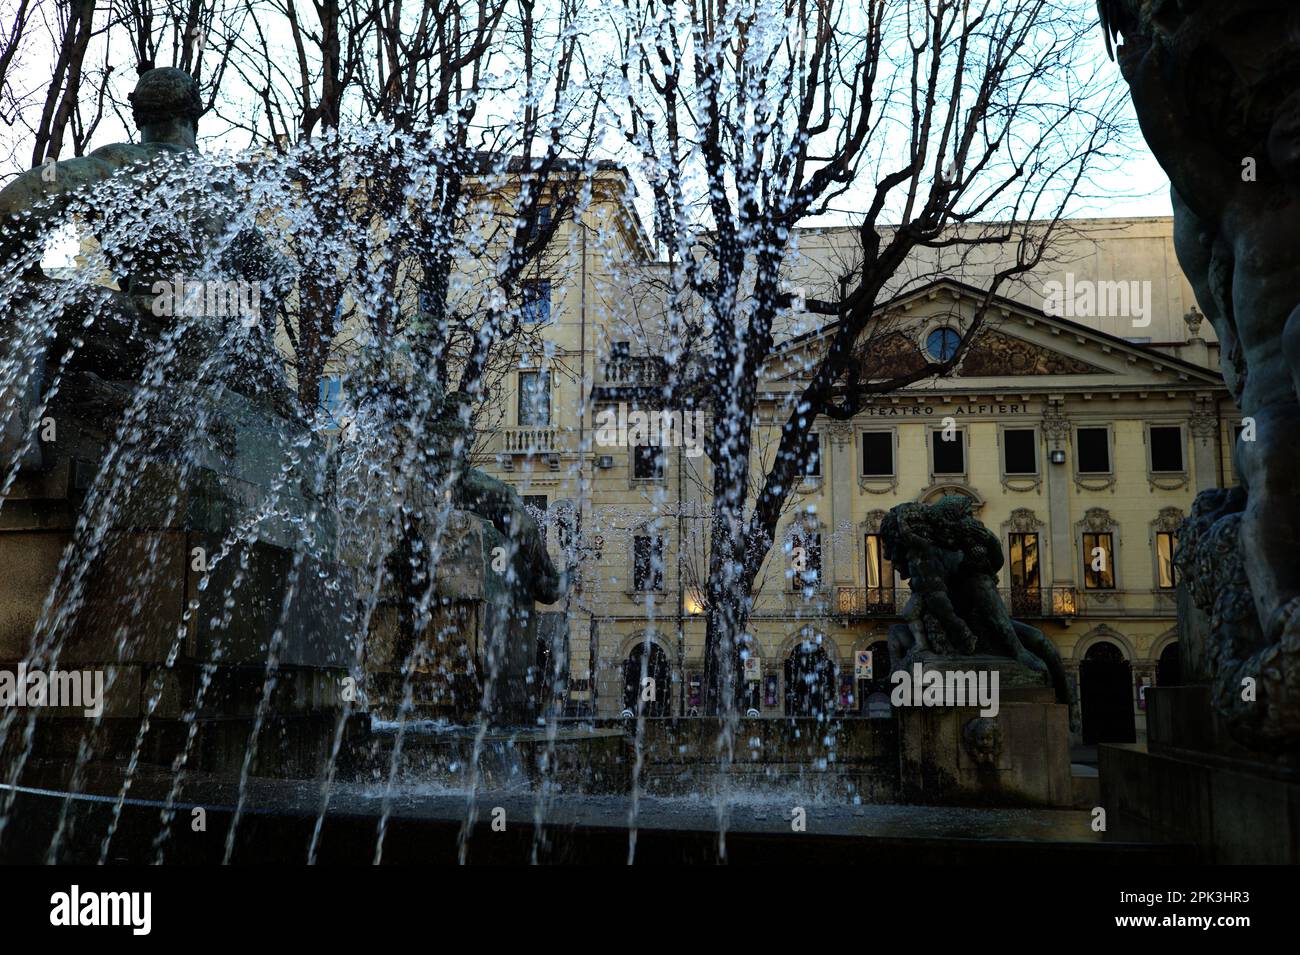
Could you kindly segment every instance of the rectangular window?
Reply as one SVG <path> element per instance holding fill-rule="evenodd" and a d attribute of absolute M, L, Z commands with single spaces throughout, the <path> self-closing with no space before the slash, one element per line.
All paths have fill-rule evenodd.
<path fill-rule="evenodd" d="M 639 445 L 632 448 L 633 458 L 633 478 L 637 480 L 663 480 L 665 467 L 665 460 L 664 449 L 657 445 Z"/>
<path fill-rule="evenodd" d="M 548 322 L 551 317 L 551 283 L 549 279 L 523 281 L 521 288 L 521 319 L 524 323 L 533 324 L 540 324 Z"/>
<path fill-rule="evenodd" d="M 820 434 L 810 433 L 805 436 L 806 451 L 804 474 L 808 477 L 820 477 L 822 473 L 821 464 L 821 453 Z"/>
<path fill-rule="evenodd" d="M 1084 579 L 1085 588 L 1103 590 L 1114 589 L 1113 540 L 1111 533 L 1084 533 L 1083 539 Z"/>
<path fill-rule="evenodd" d="M 639 535 L 634 537 L 633 545 L 633 575 L 634 589 L 639 592 L 658 591 L 663 590 L 663 537 Z"/>
<path fill-rule="evenodd" d="M 519 372 L 518 421 L 519 426 L 548 426 L 551 420 L 550 397 L 550 372 Z"/>
<path fill-rule="evenodd" d="M 955 431 L 933 430 L 931 434 L 933 469 L 935 475 L 965 474 L 964 439 L 964 431 L 959 430 Z"/>
<path fill-rule="evenodd" d="M 337 415 L 341 398 L 341 378 L 334 376 L 325 376 L 320 379 L 318 393 L 320 409 L 333 427 L 339 426 Z"/>
<path fill-rule="evenodd" d="M 820 589 L 822 572 L 821 534 L 816 532 L 812 533 L 795 533 L 792 538 L 791 562 L 794 570 L 793 577 L 794 589 L 809 592 Z"/>
<path fill-rule="evenodd" d="M 1038 473 L 1037 442 L 1037 432 L 1033 429 L 1007 429 L 1002 432 L 1004 457 L 1004 473 L 1008 475 L 1033 475 Z"/>
<path fill-rule="evenodd" d="M 1182 428 L 1178 426 L 1152 426 L 1149 430 L 1151 461 L 1152 472 L 1181 472 L 1185 471 Z"/>
<path fill-rule="evenodd" d="M 1108 474 L 1111 470 L 1108 429 L 1103 427 L 1081 427 L 1076 431 L 1077 447 L 1077 469 L 1080 474 L 1091 473 Z"/>
<path fill-rule="evenodd" d="M 1174 563 L 1174 555 L 1177 545 L 1177 538 L 1175 534 L 1167 532 L 1157 532 L 1156 539 L 1158 586 L 1162 589 L 1173 589 L 1176 585 L 1176 569 Z"/>
<path fill-rule="evenodd" d="M 552 217 L 552 210 L 550 204 L 539 204 L 536 208 L 536 216 L 534 224 L 530 232 L 530 238 L 535 238 L 541 234 L 549 225 Z"/>
<path fill-rule="evenodd" d="M 1042 613 L 1038 537 L 1037 533 L 1013 533 L 1009 535 L 1008 559 L 1011 593 L 1012 615 L 1036 615 Z"/>
<path fill-rule="evenodd" d="M 868 477 L 891 477 L 895 474 L 893 432 L 863 432 L 862 437 L 863 456 L 862 461 L 862 475 Z"/>
<path fill-rule="evenodd" d="M 546 520 L 548 508 L 547 495 L 522 495 L 522 502 L 525 508 L 538 523 L 544 543 L 547 538 L 547 529 Z"/>
<path fill-rule="evenodd" d="M 882 538 L 877 534 L 867 534 L 865 538 L 865 551 L 866 568 L 865 581 L 867 590 L 866 597 L 867 611 L 878 610 L 892 613 L 894 601 L 894 574 L 892 563 L 884 555 Z"/>

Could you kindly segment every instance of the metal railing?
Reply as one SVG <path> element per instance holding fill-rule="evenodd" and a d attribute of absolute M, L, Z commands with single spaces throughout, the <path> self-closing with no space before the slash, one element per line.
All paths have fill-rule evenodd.
<path fill-rule="evenodd" d="M 896 615 L 906 600 L 906 593 L 899 599 L 899 595 L 894 588 L 872 588 L 836 587 L 835 613 L 844 616 L 861 616 Z"/>
<path fill-rule="evenodd" d="M 1173 590 L 1092 591 L 1071 587 L 1050 587 L 1046 588 L 1011 588 L 998 591 L 1014 619 L 1048 619 L 1087 616 L 1157 617 L 1174 616 L 1175 600 Z M 901 589 L 880 588 L 836 587 L 833 611 L 837 616 L 848 617 L 898 616 L 909 596 L 905 586 Z"/>

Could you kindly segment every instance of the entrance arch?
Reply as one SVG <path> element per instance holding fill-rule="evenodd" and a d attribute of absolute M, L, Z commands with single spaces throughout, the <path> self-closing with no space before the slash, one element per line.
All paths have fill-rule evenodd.
<path fill-rule="evenodd" d="M 829 719 L 834 714 L 837 678 L 836 666 L 823 647 L 810 635 L 799 642 L 791 651 L 784 664 L 785 690 L 785 715 L 795 717 L 815 717 L 819 719 Z"/>
<path fill-rule="evenodd" d="M 1181 649 L 1177 641 L 1173 641 L 1162 650 L 1157 660 L 1156 675 L 1156 685 L 1161 687 L 1182 685 Z"/>
<path fill-rule="evenodd" d="M 1082 715 L 1082 739 L 1085 746 L 1100 743 L 1130 743 L 1136 740 L 1132 673 L 1131 666 L 1118 645 L 1108 640 L 1100 640 L 1089 647 L 1079 667 L 1079 687 Z"/>
<path fill-rule="evenodd" d="M 645 642 L 639 642 L 633 647 L 625 661 L 623 671 L 624 690 L 623 695 L 623 709 L 636 714 L 640 705 L 640 714 L 649 717 L 661 717 L 669 714 L 671 687 L 667 654 L 655 643 L 649 643 L 648 656 Z M 644 676 L 652 680 L 653 698 L 642 701 L 642 680 Z"/>

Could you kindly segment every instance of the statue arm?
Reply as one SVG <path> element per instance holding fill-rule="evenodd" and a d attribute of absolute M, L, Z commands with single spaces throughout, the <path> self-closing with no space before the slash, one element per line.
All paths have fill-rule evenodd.
<path fill-rule="evenodd" d="M 0 260 L 7 261 L 40 234 L 42 225 L 61 214 L 73 194 L 89 184 L 106 180 L 115 174 L 121 166 L 101 155 L 93 154 L 33 168 L 18 176 L 0 191 Z"/>

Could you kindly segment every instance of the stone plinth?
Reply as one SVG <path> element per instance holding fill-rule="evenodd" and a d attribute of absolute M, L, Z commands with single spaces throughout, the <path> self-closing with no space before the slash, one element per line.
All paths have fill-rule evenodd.
<path fill-rule="evenodd" d="M 998 673 L 998 713 L 985 718 L 979 706 L 896 706 L 900 756 L 900 791 L 906 801 L 935 804 L 1072 806 L 1074 799 L 1069 753 L 1069 707 L 1055 702 L 1055 693 L 1043 675 L 1007 658 L 972 656 L 923 659 L 924 670 Z"/>
<path fill-rule="evenodd" d="M 411 707 L 406 718 L 443 718 L 462 723 L 475 721 L 483 714 L 496 724 L 524 724 L 534 715 L 535 702 L 528 692 L 528 672 L 536 656 L 538 615 L 532 599 L 493 566 L 493 551 L 507 542 L 487 520 L 467 511 L 452 511 L 440 536 L 431 529 L 424 538 L 429 553 L 438 553 L 433 591 L 436 599 L 410 681 Z M 408 680 L 401 671 L 412 651 L 399 645 L 397 594 L 390 588 L 373 616 L 366 649 L 367 691 L 372 710 L 386 719 L 397 718 Z"/>
<path fill-rule="evenodd" d="M 1152 687 L 1147 692 L 1149 738 L 1147 744 L 1103 745 L 1100 749 L 1101 805 L 1107 810 L 1108 830 L 1120 838 L 1196 845 L 1200 861 L 1219 864 L 1300 864 L 1300 772 L 1296 754 L 1273 758 L 1250 752 L 1234 741 L 1210 704 L 1210 686 Z"/>

